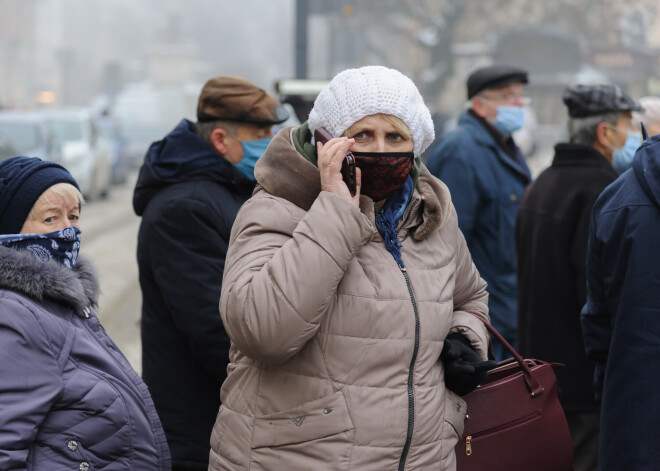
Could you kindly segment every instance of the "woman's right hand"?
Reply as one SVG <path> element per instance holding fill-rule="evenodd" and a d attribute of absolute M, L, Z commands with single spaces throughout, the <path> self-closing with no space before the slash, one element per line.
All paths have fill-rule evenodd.
<path fill-rule="evenodd" d="M 329 140 L 325 145 L 317 141 L 317 163 L 319 170 L 322 190 L 334 193 L 349 203 L 359 207 L 359 201 L 361 182 L 361 172 L 359 168 L 356 168 L 356 193 L 352 196 L 342 177 L 341 169 L 344 158 L 349 149 L 354 142 L 353 138 L 340 137 Z"/>

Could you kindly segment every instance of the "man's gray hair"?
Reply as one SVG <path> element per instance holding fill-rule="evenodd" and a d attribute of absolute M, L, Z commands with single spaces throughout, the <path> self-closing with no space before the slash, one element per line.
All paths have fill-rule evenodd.
<path fill-rule="evenodd" d="M 644 109 L 644 111 L 638 112 L 633 112 L 633 119 L 632 117 L 633 124 L 636 128 L 640 126 L 640 122 L 644 122 L 645 125 L 653 124 L 660 121 L 660 97 L 648 96 L 640 99 L 639 102 Z"/>
<path fill-rule="evenodd" d="M 592 146 L 597 137 L 597 128 L 599 124 L 605 122 L 615 127 L 622 113 L 620 112 L 610 112 L 603 114 L 581 118 L 569 118 L 568 125 L 568 131 L 570 143 L 579 145 Z"/>
<path fill-rule="evenodd" d="M 211 145 L 210 137 L 213 130 L 217 128 L 221 128 L 225 130 L 230 137 L 235 137 L 238 127 L 240 123 L 235 122 L 231 121 L 217 120 L 216 121 L 204 122 L 195 122 L 195 131 L 198 136 Z"/>

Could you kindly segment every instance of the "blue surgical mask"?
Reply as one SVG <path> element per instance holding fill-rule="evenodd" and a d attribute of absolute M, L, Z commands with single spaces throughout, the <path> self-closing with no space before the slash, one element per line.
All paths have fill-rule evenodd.
<path fill-rule="evenodd" d="M 43 234 L 18 234 L 0 235 L 0 245 L 19 250 L 31 253 L 37 261 L 42 262 L 53 260 L 69 268 L 75 267 L 80 246 L 80 229 L 73 226 L 68 226 L 65 228 L 54 232 Z"/>
<path fill-rule="evenodd" d="M 525 108 L 521 106 L 509 106 L 501 105 L 496 107 L 497 114 L 493 124 L 500 133 L 505 136 L 510 136 L 514 132 L 522 128 L 525 122 Z"/>
<path fill-rule="evenodd" d="M 612 156 L 612 164 L 616 172 L 620 175 L 632 166 L 633 159 L 636 151 L 641 144 L 641 134 L 632 131 L 628 131 L 626 140 L 623 146 L 619 149 L 614 149 Z"/>
<path fill-rule="evenodd" d="M 243 156 L 241 162 L 236 165 L 236 167 L 244 176 L 253 181 L 255 180 L 254 174 L 254 170 L 257 160 L 262 156 L 272 139 L 272 137 L 251 141 L 241 141 L 243 152 Z"/>

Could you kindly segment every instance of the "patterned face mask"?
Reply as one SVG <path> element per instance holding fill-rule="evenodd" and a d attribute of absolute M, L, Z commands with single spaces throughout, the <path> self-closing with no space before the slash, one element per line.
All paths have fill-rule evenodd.
<path fill-rule="evenodd" d="M 387 198 L 393 194 L 403 186 L 413 167 L 414 157 L 413 152 L 354 152 L 355 165 L 361 169 L 362 180 L 361 193 L 368 196 L 375 201 L 379 201 Z"/>
<path fill-rule="evenodd" d="M 0 235 L 0 245 L 17 250 L 26 251 L 32 254 L 36 260 L 43 263 L 49 260 L 53 260 L 69 268 L 75 267 L 80 246 L 80 230 L 72 225 L 58 231 L 44 234 L 18 234 Z"/>

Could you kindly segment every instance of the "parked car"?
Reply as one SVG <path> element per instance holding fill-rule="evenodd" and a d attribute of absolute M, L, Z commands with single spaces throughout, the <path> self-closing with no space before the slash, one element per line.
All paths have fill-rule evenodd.
<path fill-rule="evenodd" d="M 85 198 L 94 199 L 106 196 L 111 186 L 112 171 L 111 167 L 112 163 L 110 144 L 107 139 L 101 136 L 90 111 L 83 109 L 79 110 L 53 110 L 46 112 L 47 122 L 59 155 L 59 161 L 75 177 Z"/>
<path fill-rule="evenodd" d="M 52 142 L 46 121 L 42 114 L 33 112 L 28 113 L 8 111 L 9 112 L 0 112 L 0 160 L 13 156 L 18 155 L 39 157 L 43 159 L 47 159 L 56 160 L 53 150 Z"/>

